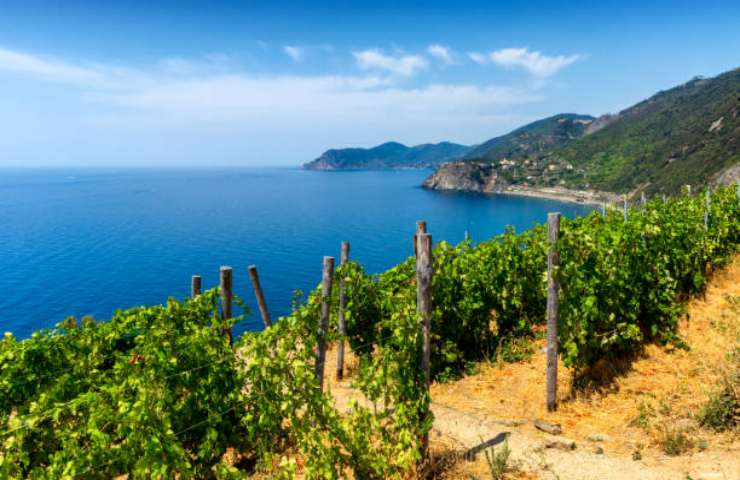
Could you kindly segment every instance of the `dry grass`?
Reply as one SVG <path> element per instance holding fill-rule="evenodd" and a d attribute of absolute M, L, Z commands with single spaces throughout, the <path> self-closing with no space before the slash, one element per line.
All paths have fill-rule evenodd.
<path fill-rule="evenodd" d="M 568 436 L 581 441 L 596 433 L 606 436 L 605 448 L 617 454 L 629 454 L 636 450 L 662 456 L 667 433 L 674 433 L 679 429 L 701 446 L 738 453 L 737 433 L 717 434 L 699 429 L 694 418 L 724 374 L 723 367 L 728 365 L 728 353 L 740 347 L 740 312 L 730 304 L 733 298 L 740 298 L 740 256 L 736 256 L 733 262 L 713 277 L 705 298 L 693 299 L 688 306 L 688 317 L 680 323 L 679 334 L 690 347 L 688 351 L 648 344 L 639 355 L 618 365 L 603 363 L 596 368 L 594 377 L 599 380 L 574 393 L 571 387 L 573 374 L 560 363 L 558 384 L 559 410 L 553 413 L 547 412 L 545 406 L 545 354 L 540 352 L 544 341 L 536 342 L 537 352 L 530 361 L 513 364 L 484 364 L 478 373 L 453 383 L 432 385 L 433 402 L 479 417 L 515 420 L 541 418 L 561 425 Z"/>

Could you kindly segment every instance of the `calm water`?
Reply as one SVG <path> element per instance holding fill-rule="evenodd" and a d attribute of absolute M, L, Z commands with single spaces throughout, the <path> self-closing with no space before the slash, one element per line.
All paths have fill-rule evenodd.
<path fill-rule="evenodd" d="M 34 330 L 52 325 L 69 315 L 108 318 L 116 308 L 163 303 L 168 296 L 184 297 L 188 294 L 191 274 L 203 275 L 204 288 L 217 285 L 220 265 L 233 265 L 235 293 L 246 298 L 257 313 L 245 267 L 256 263 L 273 317 L 289 313 L 293 289 L 308 291 L 320 282 L 322 255 L 338 255 L 341 240 L 351 241 L 351 257 L 360 261 L 371 272 L 386 270 L 412 253 L 411 237 L 417 219 L 426 219 L 434 240 L 461 241 L 467 229 L 475 241 L 498 234 L 510 223 L 520 231 L 545 220 L 547 212 L 558 210 L 569 216 L 587 213 L 588 207 L 537 199 L 429 192 L 417 187 L 428 172 L 416 171 L 358 172 L 308 172 L 295 169 L 243 169 L 208 170 L 102 169 L 0 169 L 0 329 L 26 338 Z M 260 328 L 258 313 L 241 324 L 241 330 Z"/>

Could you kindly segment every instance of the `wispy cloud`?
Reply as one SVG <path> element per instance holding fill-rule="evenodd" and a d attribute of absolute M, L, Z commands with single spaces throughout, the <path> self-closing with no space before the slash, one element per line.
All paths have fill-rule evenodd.
<path fill-rule="evenodd" d="M 128 69 L 92 63 L 86 64 L 75 64 L 47 57 L 43 57 L 7 49 L 0 48 L 0 71 L 12 72 L 26 75 L 30 75 L 54 82 L 99 88 L 120 88 L 127 83 L 133 82 L 132 73 Z"/>
<path fill-rule="evenodd" d="M 46 81 L 72 83 L 103 101 L 114 105 L 164 111 L 194 111 L 206 109 L 250 110 L 263 108 L 277 111 L 284 107 L 293 114 L 293 109 L 320 110 L 335 108 L 337 112 L 355 108 L 359 112 L 382 108 L 440 111 L 447 110 L 478 110 L 535 101 L 540 97 L 529 92 L 506 86 L 454 84 L 433 84 L 411 88 L 400 88 L 394 78 L 372 73 L 365 75 L 259 75 L 230 68 L 230 57 L 216 54 L 194 60 L 178 57 L 162 59 L 158 69 L 121 68 L 105 64 L 91 63 L 86 64 L 46 59 L 38 56 L 0 48 L 0 69 L 34 77 Z M 362 69 L 371 69 L 403 75 L 410 75 L 427 66 L 427 61 L 415 55 L 388 56 L 374 50 L 354 53 Z"/>
<path fill-rule="evenodd" d="M 47 57 L 0 48 L 0 71 L 24 79 L 24 94 L 34 95 L 36 83 L 51 82 L 70 86 L 60 104 L 44 103 L 41 116 L 29 113 L 25 122 L 19 123 L 18 112 L 0 111 L 0 125 L 12 127 L 15 137 L 46 131 L 53 132 L 62 128 L 82 151 L 90 142 L 89 132 L 96 128 L 95 141 L 101 145 L 129 136 L 131 147 L 149 145 L 153 138 L 168 138 L 196 146 L 228 134 L 241 138 L 250 135 L 250 146 L 265 152 L 290 150 L 275 141 L 287 132 L 319 149 L 342 143 L 373 142 L 393 137 L 410 142 L 448 139 L 463 142 L 475 142 L 490 135 L 492 127 L 512 124 L 516 106 L 542 101 L 543 92 L 523 86 L 456 83 L 425 83 L 421 76 L 410 86 L 405 78 L 427 67 L 427 61 L 415 55 L 388 55 L 373 51 L 357 52 L 357 61 L 366 72 L 350 75 L 290 75 L 257 73 L 240 68 L 238 63 L 229 57 L 217 55 L 195 58 L 174 57 L 162 59 L 153 65 L 120 67 L 115 65 Z M 55 124 L 52 118 L 65 117 L 64 125 Z M 87 137 L 75 137 L 77 131 L 88 132 Z M 68 114 L 85 111 L 84 115 Z"/>
<path fill-rule="evenodd" d="M 449 47 L 438 44 L 431 44 L 427 49 L 428 53 L 432 56 L 436 58 L 446 64 L 450 64 L 454 63 L 451 49 Z"/>
<path fill-rule="evenodd" d="M 476 63 L 481 64 L 485 63 L 488 61 L 488 57 L 484 54 L 476 52 L 468 52 L 468 57 L 473 61 Z"/>
<path fill-rule="evenodd" d="M 509 48 L 496 51 L 491 53 L 491 57 L 494 62 L 500 65 L 507 66 L 519 66 L 524 68 L 534 75 L 544 77 L 553 75 L 565 67 L 572 64 L 582 57 L 578 55 L 565 56 L 561 55 L 552 57 L 544 55 L 537 51 L 530 51 L 526 48 Z"/>
<path fill-rule="evenodd" d="M 428 67 L 428 61 L 424 58 L 418 55 L 399 55 L 395 56 L 384 54 L 380 49 L 369 49 L 363 51 L 353 52 L 358 67 L 364 70 L 379 70 L 402 76 L 410 76 Z"/>
<path fill-rule="evenodd" d="M 285 76 L 263 77 L 241 74 L 197 79 L 165 84 L 128 93 L 118 93 L 107 96 L 109 100 L 123 106 L 169 113 L 196 118 L 205 112 L 260 118 L 268 111 L 273 119 L 284 116 L 300 123 L 306 120 L 301 114 L 344 117 L 350 112 L 357 117 L 375 116 L 383 118 L 383 112 L 394 111 L 402 115 L 440 115 L 454 113 L 489 113 L 497 108 L 539 100 L 538 95 L 503 86 L 482 86 L 433 84 L 418 88 L 405 89 L 389 85 L 385 80 L 375 77 L 325 76 Z"/>
<path fill-rule="evenodd" d="M 233 60 L 231 56 L 220 53 L 212 53 L 199 58 L 195 58 L 171 57 L 160 60 L 159 64 L 163 70 L 174 75 L 182 75 L 195 74 L 204 72 L 223 71 L 227 71 L 232 68 Z"/>
<path fill-rule="evenodd" d="M 291 46 L 287 45 L 283 47 L 284 53 L 288 55 L 292 60 L 298 62 L 303 59 L 304 52 L 302 48 L 295 46 Z"/>
<path fill-rule="evenodd" d="M 519 67 L 527 70 L 530 74 L 542 78 L 552 76 L 564 68 L 574 63 L 583 57 L 580 55 L 569 55 L 547 56 L 538 51 L 530 51 L 527 46 L 520 48 L 507 48 L 498 50 L 485 54 L 474 52 L 468 53 L 469 58 L 475 62 L 481 64 L 486 63 L 490 61 L 499 65 L 506 67 Z"/>

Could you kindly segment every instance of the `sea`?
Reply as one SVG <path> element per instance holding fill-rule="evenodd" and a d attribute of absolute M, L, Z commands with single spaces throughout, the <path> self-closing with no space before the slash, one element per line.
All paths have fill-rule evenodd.
<path fill-rule="evenodd" d="M 246 266 L 256 264 L 271 315 L 275 318 L 290 313 L 294 291 L 308 292 L 320 283 L 323 255 L 339 257 L 341 241 L 350 241 L 350 257 L 375 274 L 389 268 L 413 254 L 412 238 L 417 220 L 426 220 L 434 241 L 461 242 L 467 233 L 475 243 L 503 232 L 508 224 L 520 232 L 546 220 L 547 212 L 558 211 L 570 217 L 586 214 L 592 207 L 543 199 L 512 196 L 429 191 L 419 186 L 430 171 L 414 170 L 320 172 L 289 168 L 1 168 L 0 173 L 0 332 L 9 331 L 21 339 L 72 316 L 90 315 L 105 321 L 117 309 L 165 303 L 168 297 L 185 298 L 189 293 L 192 274 L 202 275 L 204 288 L 218 286 L 220 265 L 233 267 L 234 293 L 245 299 L 254 313 L 238 324 L 235 333 L 262 328 Z"/>

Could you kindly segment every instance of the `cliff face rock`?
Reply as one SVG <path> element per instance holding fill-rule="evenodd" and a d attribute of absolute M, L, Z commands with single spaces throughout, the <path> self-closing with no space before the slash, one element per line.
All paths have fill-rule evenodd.
<path fill-rule="evenodd" d="M 458 161 L 459 162 L 450 162 L 442 164 L 437 170 L 424 181 L 422 187 L 437 190 L 449 190 L 464 191 L 488 193 L 493 192 L 507 184 L 498 175 L 494 165 L 490 164 Z"/>
<path fill-rule="evenodd" d="M 597 118 L 588 125 L 585 131 L 585 135 L 589 135 L 595 133 L 600 130 L 615 122 L 619 118 L 618 115 L 612 114 L 606 114 Z"/>

